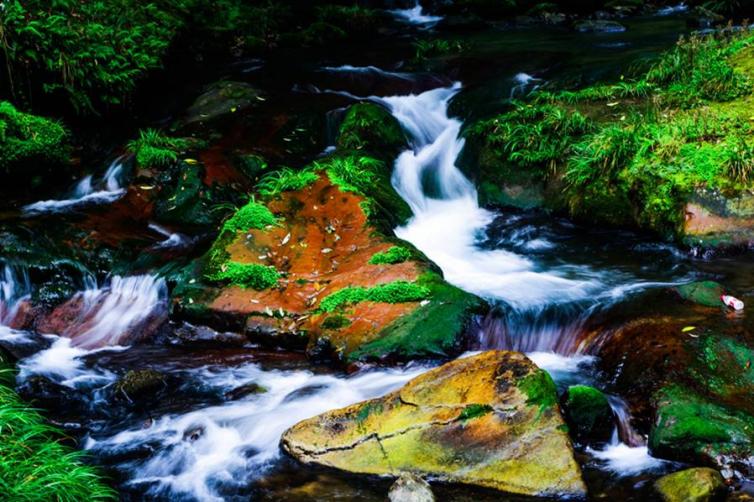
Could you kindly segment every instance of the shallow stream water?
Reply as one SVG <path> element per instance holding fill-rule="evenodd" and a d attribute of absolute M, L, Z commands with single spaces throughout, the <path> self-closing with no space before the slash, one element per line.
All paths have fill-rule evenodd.
<path fill-rule="evenodd" d="M 639 312 L 656 298 L 649 293 L 700 278 L 713 278 L 743 292 L 745 301 L 754 301 L 754 265 L 747 259 L 716 257 L 710 261 L 647 237 L 628 232 L 590 228 L 534 211 L 481 209 L 474 185 L 455 165 L 464 144 L 461 134 L 465 119 L 492 114 L 509 99 L 550 83 L 564 84 L 620 76 L 621 70 L 668 46 L 687 29 L 682 12 L 625 21 L 627 32 L 586 35 L 555 27 L 498 28 L 462 36 L 472 49 L 421 73 L 407 69 L 412 37 L 429 34 L 440 20 L 423 14 L 418 7 L 394 13 L 399 21 L 407 23 L 407 36 L 378 41 L 370 47 L 345 47 L 337 54 L 286 54 L 252 68 L 229 68 L 228 75 L 255 83 L 270 92 L 265 111 L 270 115 L 303 111 L 337 119 L 337 110 L 361 98 L 383 103 L 401 123 L 411 138 L 411 147 L 396 159 L 392 183 L 414 212 L 412 220 L 394 231 L 439 265 L 448 281 L 491 302 L 494 314 L 480 321 L 471 350 L 498 348 L 525 351 L 563 387 L 579 381 L 610 390 L 611 375 L 597 368 L 598 357 L 580 335 L 593 322 L 610 318 L 616 310 Z M 357 477 L 299 465 L 281 455 L 278 444 L 281 433 L 299 420 L 394 390 L 435 363 L 414 363 L 402 367 L 364 369 L 349 375 L 307 363 L 302 356 L 252 347 L 207 350 L 167 345 L 131 344 L 125 337 L 130 325 L 167 314 L 167 291 L 164 281 L 151 270 L 136 270 L 100 278 L 83 271 L 79 298 L 87 306 L 62 335 L 77 333 L 76 341 L 51 335 L 41 338 L 0 327 L 0 340 L 46 348 L 20 361 L 19 385 L 39 374 L 69 388 L 76 407 L 54 419 L 82 440 L 95 462 L 108 468 L 119 484 L 124 499 L 221 500 L 384 500 L 390 480 Z M 610 398 L 616 417 L 616 433 L 607 446 L 578 449 L 592 497 L 618 496 L 626 500 L 647 500 L 649 481 L 674 465 L 649 456 L 643 435 L 633 428 L 627 404 L 615 393 Z M 62 189 L 59 198 L 29 203 L 12 216 L 19 225 L 80 224 L 86 214 L 108 219 L 108 206 L 121 198 L 127 188 L 120 156 L 103 168 Z M 170 396 L 151 408 L 113 406 L 112 391 L 118 376 L 133 368 L 152 368 L 170 375 Z M 137 233 L 144 248 L 178 248 L 177 254 L 191 254 L 194 236 L 186 229 L 167 229 L 142 221 Z M 6 262 L 0 286 L 0 320 L 6 320 L 31 288 L 25 272 Z M 483 490 L 437 485 L 439 500 L 520 500 Z M 258 130 L 233 131 L 228 133 L 239 143 L 256 141 Z M 751 328 L 750 315 L 720 321 Z M 263 393 L 242 393 L 251 383 L 268 389 Z M 328 147 L 332 138 L 323 130 L 320 146 Z M 92 351 L 105 339 L 109 347 Z"/>

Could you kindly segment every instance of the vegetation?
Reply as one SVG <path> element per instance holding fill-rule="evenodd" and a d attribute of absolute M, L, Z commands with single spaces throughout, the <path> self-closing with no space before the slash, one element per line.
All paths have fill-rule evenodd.
<path fill-rule="evenodd" d="M 46 424 L 43 417 L 36 411 L 25 405 L 9 386 L 13 379 L 0 354 L 0 394 L 0 489 L 3 500 L 46 501 L 50 500 L 67 501 L 91 500 L 96 501 L 115 500 L 115 492 L 105 484 L 96 469 L 85 464 L 85 456 L 64 444 L 65 438 L 59 430 Z"/>
<path fill-rule="evenodd" d="M 137 163 L 143 167 L 168 167 L 177 161 L 179 153 L 191 147 L 195 142 L 188 138 L 178 138 L 166 136 L 159 131 L 154 129 L 140 130 L 138 139 L 130 141 L 127 146 L 127 150 L 135 155 Z"/>
<path fill-rule="evenodd" d="M 458 420 L 464 421 L 469 420 L 480 417 L 492 412 L 493 408 L 489 405 L 485 404 L 470 404 L 465 406 L 461 413 L 458 417 Z"/>
<path fill-rule="evenodd" d="M 70 149 L 68 132 L 59 122 L 19 111 L 10 102 L 0 101 L 0 167 L 6 174 L 21 168 L 37 168 L 36 164 L 68 164 L 70 155 Z"/>
<path fill-rule="evenodd" d="M 554 382 L 548 372 L 541 370 L 538 370 L 526 376 L 519 382 L 518 387 L 527 397 L 527 404 L 534 406 L 540 407 L 540 414 L 557 403 L 557 391 Z"/>
<path fill-rule="evenodd" d="M 248 264 L 229 261 L 222 265 L 217 273 L 208 275 L 208 279 L 216 281 L 226 281 L 237 286 L 259 290 L 267 289 L 276 285 L 281 276 L 279 272 L 272 266 L 268 266 L 257 264 Z"/>
<path fill-rule="evenodd" d="M 404 262 L 413 259 L 413 253 L 407 248 L 399 246 L 394 246 L 385 251 L 376 253 L 370 258 L 369 263 L 374 265 L 383 264 L 395 264 Z"/>
<path fill-rule="evenodd" d="M 736 58 L 752 54 L 754 37 L 751 33 L 728 30 L 716 35 L 682 40 L 636 79 L 612 85 L 600 85 L 577 91 L 539 92 L 527 103 L 515 102 L 508 113 L 475 124 L 467 132 L 469 139 L 479 145 L 482 176 L 498 183 L 544 184 L 551 187 L 549 204 L 555 208 L 568 210 L 572 215 L 615 224 L 638 226 L 669 236 L 678 236 L 683 228 L 685 202 L 700 186 L 733 195 L 746 188 L 754 175 L 754 126 L 751 121 L 752 108 L 748 100 L 754 80 L 752 72 L 738 63 Z"/>
<path fill-rule="evenodd" d="M 467 45 L 458 40 L 436 39 L 431 39 L 427 40 L 420 40 L 415 43 L 415 53 L 414 58 L 418 61 L 423 61 L 432 58 L 445 56 L 462 53 L 468 49 Z"/>
<path fill-rule="evenodd" d="M 270 211 L 266 206 L 257 202 L 252 199 L 232 216 L 224 222 L 222 229 L 221 234 L 230 233 L 235 233 L 239 231 L 248 231 L 251 229 L 262 229 L 268 226 L 276 224 L 278 220 Z"/>
<path fill-rule="evenodd" d="M 350 107 L 341 125 L 337 144 L 339 149 L 350 150 L 357 150 L 375 152 L 379 155 L 394 155 L 407 146 L 406 137 L 398 121 L 382 106 L 372 103 L 359 103 Z"/>
<path fill-rule="evenodd" d="M 297 171 L 286 167 L 282 169 L 266 174 L 256 186 L 258 192 L 264 196 L 276 196 L 286 191 L 295 191 L 300 190 L 314 183 L 318 178 L 318 176 L 313 168 L 305 168 Z"/>
<path fill-rule="evenodd" d="M 320 305 L 320 310 L 326 312 L 332 312 L 347 305 L 368 301 L 372 302 L 393 303 L 414 302 L 426 299 L 430 294 L 429 288 L 417 284 L 404 281 L 395 281 L 390 283 L 382 284 L 368 288 L 364 287 L 348 287 L 333 293 L 321 300 Z"/>

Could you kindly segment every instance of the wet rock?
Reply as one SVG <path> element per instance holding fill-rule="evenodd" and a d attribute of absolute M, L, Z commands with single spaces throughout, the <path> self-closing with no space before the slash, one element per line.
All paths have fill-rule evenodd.
<path fill-rule="evenodd" d="M 281 446 L 301 462 L 318 464 L 357 473 L 397 476 L 404 473 L 430 476 L 443 481 L 471 484 L 521 494 L 543 496 L 584 496 L 586 490 L 560 415 L 554 383 L 546 372 L 540 370 L 522 354 L 500 351 L 490 351 L 475 356 L 456 360 L 413 379 L 401 389 L 385 396 L 337 410 L 300 422 L 284 433 Z"/>
<path fill-rule="evenodd" d="M 754 194 L 747 192 L 743 192 L 736 196 L 727 196 L 717 191 L 708 189 L 699 189 L 691 197 L 686 205 L 685 212 L 686 216 L 684 224 L 684 242 L 692 246 L 715 247 L 748 247 L 754 244 Z"/>
<path fill-rule="evenodd" d="M 255 383 L 250 383 L 235 388 L 224 395 L 227 400 L 237 400 L 242 399 L 251 395 L 256 395 L 265 393 L 269 390 L 265 387 Z"/>
<path fill-rule="evenodd" d="M 383 107 L 373 103 L 358 103 L 349 108 L 341 126 L 337 144 L 339 148 L 360 150 L 375 151 L 383 155 L 394 155 L 407 148 L 408 144 L 406 136 L 396 118 L 392 116 L 390 112 Z"/>
<path fill-rule="evenodd" d="M 722 477 L 718 471 L 708 468 L 691 468 L 664 476 L 655 483 L 655 488 L 665 502 L 709 502 L 722 492 L 725 486 Z"/>
<path fill-rule="evenodd" d="M 722 285 L 713 281 L 705 281 L 686 284 L 679 286 L 675 289 L 681 297 L 685 300 L 709 307 L 718 307 L 722 306 L 721 295 L 725 294 Z"/>
<path fill-rule="evenodd" d="M 173 330 L 168 336 L 169 343 L 176 345 L 204 347 L 241 347 L 248 343 L 246 336 L 240 333 L 230 332 L 219 332 L 205 326 L 195 326 L 189 323 L 183 323 Z"/>
<path fill-rule="evenodd" d="M 34 375 L 23 381 L 17 388 L 17 393 L 26 401 L 34 406 L 49 410 L 59 410 L 64 413 L 74 413 L 82 408 L 82 404 L 81 397 L 77 391 L 70 387 L 59 384 L 44 376 L 38 375 Z"/>
<path fill-rule="evenodd" d="M 210 85 L 204 93 L 200 95 L 186 112 L 183 122 L 189 124 L 200 122 L 209 122 L 218 118 L 238 112 L 258 102 L 261 95 L 260 91 L 248 83 L 232 81 L 221 81 Z"/>
<path fill-rule="evenodd" d="M 17 360 L 28 357 L 42 350 L 49 348 L 52 343 L 50 339 L 43 336 L 36 332 L 17 330 L 2 326 L 0 326 L 0 348 Z"/>
<path fill-rule="evenodd" d="M 589 32 L 604 33 L 613 33 L 626 31 L 626 27 L 616 21 L 601 19 L 596 19 L 594 20 L 583 20 L 574 24 L 574 29 L 579 32 L 585 33 Z"/>
<path fill-rule="evenodd" d="M 165 376 L 161 373 L 152 369 L 143 369 L 141 370 L 130 370 L 115 383 L 114 390 L 116 397 L 123 398 L 129 402 L 139 403 L 156 399 L 163 391 L 167 390 L 167 381 Z"/>
<path fill-rule="evenodd" d="M 410 473 L 403 473 L 391 487 L 388 496 L 389 502 L 435 502 L 435 498 L 430 486 L 427 482 L 420 477 Z"/>
<path fill-rule="evenodd" d="M 609 439 L 613 428 L 613 417 L 611 408 L 607 398 L 601 391 L 592 387 L 583 385 L 575 385 L 568 388 L 563 398 L 563 405 L 566 420 L 573 435 L 580 440 L 586 440 L 605 441 Z"/>

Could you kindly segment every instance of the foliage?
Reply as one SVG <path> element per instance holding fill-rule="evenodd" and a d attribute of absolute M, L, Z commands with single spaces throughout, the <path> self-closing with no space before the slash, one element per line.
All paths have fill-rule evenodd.
<path fill-rule="evenodd" d="M 224 222 L 221 233 L 224 234 L 228 232 L 233 233 L 240 231 L 247 231 L 251 229 L 262 229 L 270 225 L 276 225 L 277 219 L 266 206 L 251 200 L 241 208 L 232 216 Z"/>
<path fill-rule="evenodd" d="M 22 165 L 27 166 L 33 163 L 42 163 L 65 164 L 69 163 L 70 149 L 68 132 L 62 125 L 55 121 L 19 111 L 9 102 L 0 101 L 0 169 L 9 170 Z"/>
<path fill-rule="evenodd" d="M 285 167 L 279 170 L 266 174 L 256 186 L 258 192 L 264 196 L 276 196 L 286 191 L 295 191 L 300 190 L 314 183 L 319 178 L 313 168 L 307 168 L 299 170 L 295 170 Z"/>
<path fill-rule="evenodd" d="M 379 172 L 384 172 L 385 166 L 383 162 L 374 158 L 365 156 L 334 156 L 325 160 L 314 163 L 315 169 L 325 171 L 332 182 L 338 186 L 341 190 L 348 192 L 352 192 L 364 195 L 370 193 L 372 186 L 377 179 Z"/>
<path fill-rule="evenodd" d="M 17 395 L 7 386 L 0 384 L 0 492 L 4 500 L 43 501 L 51 500 L 68 501 L 90 500 L 94 501 L 115 500 L 115 492 L 104 484 L 96 469 L 84 464 L 84 454 L 73 450 L 63 444 L 64 437 L 59 430 L 46 424 L 42 416 L 36 411 L 23 404 Z M 9 370 L 0 370 L 7 375 Z"/>
<path fill-rule="evenodd" d="M 352 38 L 366 38 L 375 33 L 380 17 L 379 11 L 357 5 L 340 5 L 329 4 L 316 7 L 315 18 L 311 24 L 300 33 L 300 39 L 304 45 L 315 46 L 334 41 Z"/>
<path fill-rule="evenodd" d="M 135 155 L 137 163 L 143 167 L 167 167 L 174 163 L 178 160 L 178 153 L 187 149 L 194 143 L 190 138 L 177 138 L 166 136 L 159 131 L 154 129 L 146 129 L 139 131 L 139 139 L 130 141 L 127 146 L 127 150 Z"/>
<path fill-rule="evenodd" d="M 421 301 L 430 295 L 430 291 L 427 287 L 404 281 L 396 281 L 379 285 L 368 288 L 362 287 L 348 287 L 331 294 L 320 301 L 320 310 L 327 312 L 331 312 L 350 304 L 358 303 L 368 301 L 386 303 L 397 303 Z"/>
<path fill-rule="evenodd" d="M 369 263 L 374 265 L 383 264 L 397 264 L 413 259 L 413 253 L 407 248 L 399 246 L 394 246 L 385 251 L 376 253 L 370 258 Z"/>
<path fill-rule="evenodd" d="M 459 40 L 435 39 L 421 40 L 415 42 L 415 53 L 414 57 L 416 61 L 421 61 L 436 57 L 441 57 L 461 53 L 468 50 L 467 44 Z"/>
<path fill-rule="evenodd" d="M 257 264 L 248 264 L 229 261 L 221 266 L 219 271 L 213 274 L 208 275 L 208 279 L 216 281 L 227 281 L 234 285 L 244 288 L 250 288 L 258 290 L 266 289 L 276 285 L 281 276 L 279 272 L 272 266 L 268 266 Z"/>

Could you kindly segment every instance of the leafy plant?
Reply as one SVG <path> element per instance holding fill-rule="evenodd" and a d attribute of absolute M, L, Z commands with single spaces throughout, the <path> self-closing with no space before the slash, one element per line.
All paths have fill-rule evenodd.
<path fill-rule="evenodd" d="M 258 192 L 264 196 L 276 196 L 285 191 L 295 191 L 300 190 L 314 183 L 319 178 L 313 168 L 307 168 L 299 170 L 295 170 L 285 167 L 279 170 L 266 174 L 256 186 Z"/>
<path fill-rule="evenodd" d="M 178 161 L 178 153 L 191 147 L 193 141 L 188 138 L 178 138 L 166 136 L 159 131 L 154 129 L 147 129 L 139 131 L 139 139 L 130 141 L 127 145 L 127 150 L 135 155 L 137 163 L 144 167 L 167 167 Z"/>

